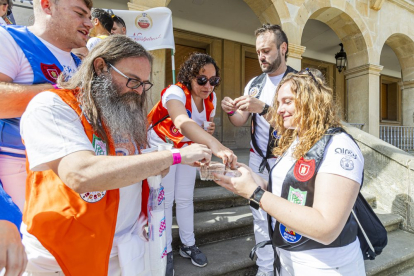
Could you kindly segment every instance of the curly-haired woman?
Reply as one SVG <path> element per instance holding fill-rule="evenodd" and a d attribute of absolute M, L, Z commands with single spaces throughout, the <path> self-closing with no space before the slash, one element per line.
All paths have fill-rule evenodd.
<path fill-rule="evenodd" d="M 181 67 L 178 76 L 178 83 L 167 87 L 161 93 L 161 99 L 154 107 L 148 116 L 150 122 L 149 143 L 151 147 L 164 143 L 172 143 L 176 149 L 183 147 L 194 142 L 208 146 L 216 156 L 222 158 L 224 163 L 234 167 L 237 162 L 237 158 L 230 149 L 226 148 L 213 135 L 215 126 L 213 120 L 215 115 L 217 98 L 213 91 L 220 83 L 220 71 L 213 58 L 206 54 L 193 53 Z M 186 258 L 190 258 L 193 264 L 200 267 L 207 265 L 207 258 L 198 248 L 195 244 L 194 229 L 194 216 L 193 197 L 196 172 L 196 168 L 179 164 L 170 167 L 170 171 L 161 183 L 165 188 L 165 201 L 167 244 L 167 275 L 173 275 L 173 258 L 171 245 L 172 239 L 171 231 L 172 223 L 172 207 L 174 199 L 176 204 L 176 216 L 179 227 L 179 233 L 182 244 L 179 251 L 180 255 Z M 202 128 L 205 121 L 210 121 L 210 126 L 207 131 Z"/>
<path fill-rule="evenodd" d="M 282 275 L 365 275 L 364 263 L 357 235 L 357 225 L 351 211 L 357 197 L 362 182 L 364 159 L 356 143 L 341 127 L 333 102 L 332 91 L 321 79 L 316 77 L 315 71 L 307 69 L 296 74 L 291 74 L 282 80 L 278 87 L 276 98 L 271 115 L 273 124 L 277 126 L 280 138 L 278 147 L 274 150 L 274 154 L 280 157 L 271 171 L 271 176 L 268 184 L 246 167 L 238 169 L 243 173 L 241 177 L 231 179 L 222 175 L 216 183 L 250 200 L 252 206 L 260 207 L 270 215 L 272 244 L 276 249 L 278 256 L 276 264 Z"/>

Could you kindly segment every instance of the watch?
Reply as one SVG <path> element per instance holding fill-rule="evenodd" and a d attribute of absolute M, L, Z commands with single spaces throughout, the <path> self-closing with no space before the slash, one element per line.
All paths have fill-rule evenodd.
<path fill-rule="evenodd" d="M 258 114 L 261 116 L 262 116 L 268 113 L 268 111 L 270 107 L 268 104 L 265 104 L 265 105 L 261 113 Z"/>
<path fill-rule="evenodd" d="M 250 198 L 250 203 L 249 201 L 250 206 L 256 209 L 257 211 L 260 207 L 260 201 L 265 191 L 259 186 L 258 186 Z"/>

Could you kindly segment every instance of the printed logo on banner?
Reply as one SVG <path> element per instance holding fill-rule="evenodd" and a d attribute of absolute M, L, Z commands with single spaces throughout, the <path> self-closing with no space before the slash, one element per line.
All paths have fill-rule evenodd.
<path fill-rule="evenodd" d="M 136 27 L 140 29 L 144 29 L 149 30 L 153 26 L 153 22 L 150 16 L 146 13 L 142 13 L 141 15 L 138 15 L 135 21 L 135 23 Z"/>
<path fill-rule="evenodd" d="M 294 169 L 294 175 L 296 179 L 302 182 L 309 181 L 307 180 L 311 179 L 314 174 L 315 170 L 315 160 L 313 159 L 309 160 L 305 160 L 303 157 L 297 161 L 295 166 Z"/>
<path fill-rule="evenodd" d="M 56 83 L 58 77 L 61 72 L 57 65 L 53 64 L 47 64 L 41 63 L 40 66 L 41 66 L 41 70 L 45 77 L 50 81 L 54 83 Z"/>
<path fill-rule="evenodd" d="M 352 170 L 354 169 L 354 165 L 353 161 L 349 158 L 345 157 L 343 157 L 340 162 L 341 167 L 346 170 Z"/>

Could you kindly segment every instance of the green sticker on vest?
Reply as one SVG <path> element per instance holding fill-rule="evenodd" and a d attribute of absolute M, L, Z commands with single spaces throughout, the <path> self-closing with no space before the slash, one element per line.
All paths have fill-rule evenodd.
<path fill-rule="evenodd" d="M 165 137 L 166 143 L 173 145 L 174 145 L 174 142 L 166 136 Z"/>
<path fill-rule="evenodd" d="M 94 134 L 92 144 L 95 151 L 96 155 L 107 155 L 108 151 L 106 143 L 101 139 Z"/>
<path fill-rule="evenodd" d="M 289 187 L 288 201 L 292 202 L 296 204 L 304 206 L 306 203 L 307 191 L 302 191 L 298 189 L 292 188 L 294 187 Z"/>

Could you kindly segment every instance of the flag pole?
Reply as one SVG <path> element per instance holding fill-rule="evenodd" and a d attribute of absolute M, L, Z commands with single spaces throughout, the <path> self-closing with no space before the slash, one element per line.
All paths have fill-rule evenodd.
<path fill-rule="evenodd" d="M 171 55 L 172 71 L 172 76 L 173 84 L 177 83 L 176 82 L 175 75 L 175 54 L 174 49 L 171 49 Z"/>

